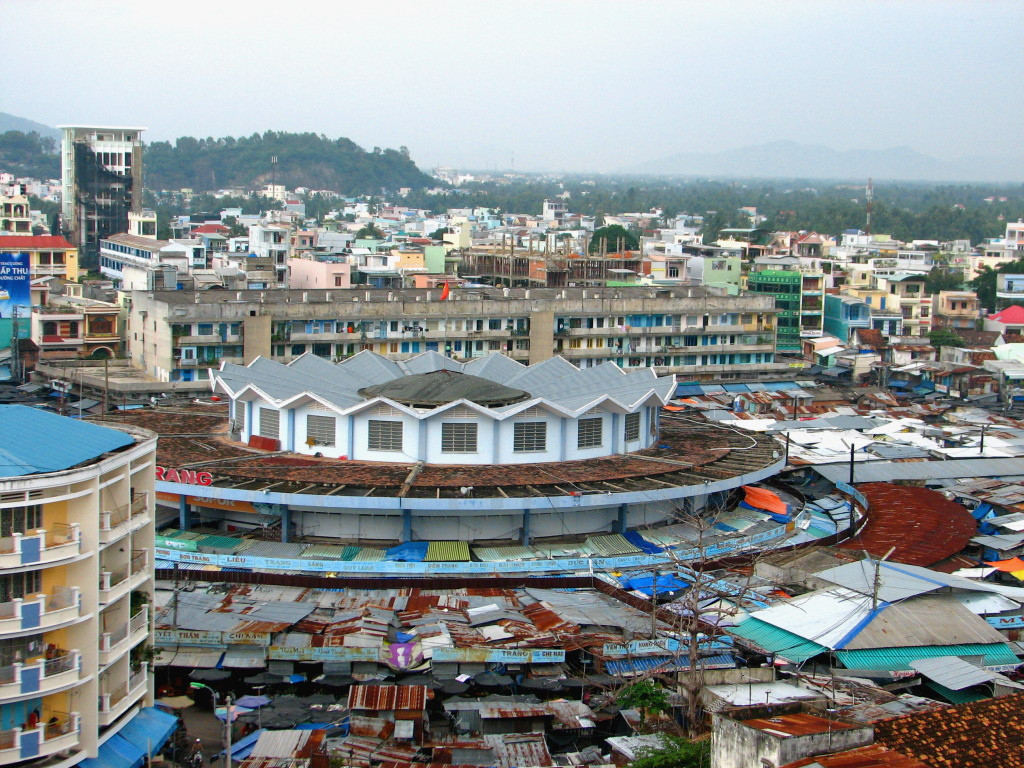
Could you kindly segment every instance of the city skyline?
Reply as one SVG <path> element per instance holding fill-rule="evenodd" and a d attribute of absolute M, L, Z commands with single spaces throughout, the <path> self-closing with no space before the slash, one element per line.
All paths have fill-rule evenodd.
<path fill-rule="evenodd" d="M 841 151 L 906 146 L 944 161 L 979 155 L 1017 156 L 1016 137 L 1024 106 L 1003 96 L 1000 73 L 1019 71 L 1022 58 L 1011 21 L 1024 19 L 1020 5 L 1005 2 L 803 3 L 645 4 L 630 12 L 622 3 L 506 3 L 482 8 L 461 2 L 446 3 L 442 12 L 401 2 L 357 8 L 314 2 L 300 3 L 284 23 L 269 5 L 182 3 L 172 15 L 156 4 L 113 1 L 98 6 L 14 0 L 6 5 L 11 81 L 35 85 L 9 93 L 0 110 L 52 125 L 70 122 L 147 125 L 149 142 L 192 136 L 248 135 L 270 129 L 345 136 L 364 146 L 408 146 L 417 164 L 561 171 L 616 171 L 685 152 L 712 153 L 778 141 L 826 145 Z M 39 41 L 58 43 L 62 56 L 38 56 Z"/>

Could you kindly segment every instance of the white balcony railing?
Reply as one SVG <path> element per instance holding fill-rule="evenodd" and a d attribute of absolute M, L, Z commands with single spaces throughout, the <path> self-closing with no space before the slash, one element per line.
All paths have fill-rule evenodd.
<path fill-rule="evenodd" d="M 42 695 L 69 687 L 77 683 L 81 677 L 81 658 L 79 650 L 71 650 L 52 658 L 38 659 L 24 663 L 18 662 L 0 668 L 0 696 L 6 697 L 34 694 Z"/>
<path fill-rule="evenodd" d="M 111 656 L 122 652 L 133 645 L 135 640 L 142 634 L 148 632 L 149 624 L 148 605 L 144 605 L 141 609 L 126 622 L 116 629 L 109 632 L 103 632 L 100 636 L 99 650 L 100 654 L 100 662 L 104 664 L 110 663 Z"/>
<path fill-rule="evenodd" d="M 98 702 L 99 724 L 103 726 L 111 723 L 124 712 L 145 693 L 148 685 L 148 665 L 143 663 L 140 670 L 131 676 L 128 681 L 111 689 L 107 689 L 101 684 Z"/>
<path fill-rule="evenodd" d="M 44 529 L 38 529 L 30 533 L 15 532 L 8 536 L 0 537 L 0 569 L 17 568 L 28 565 L 52 563 L 78 556 L 81 550 L 81 537 L 78 523 L 66 524 L 55 523 Z"/>
<path fill-rule="evenodd" d="M 53 713 L 48 722 L 39 724 L 33 728 L 17 728 L 0 731 L 0 764 L 5 765 L 20 761 L 47 756 L 72 749 L 78 745 L 80 730 L 80 715 L 76 712 L 69 713 Z"/>
<path fill-rule="evenodd" d="M 100 512 L 100 540 L 105 543 L 113 538 L 112 534 L 118 535 L 128 528 L 128 522 L 148 512 L 148 494 L 144 492 L 138 492 L 131 501 L 112 510 Z"/>
<path fill-rule="evenodd" d="M 19 598 L 0 604 L 0 635 L 11 632 L 20 632 L 27 629 L 50 629 L 80 617 L 79 587 L 58 588 L 51 594 L 40 593 Z"/>

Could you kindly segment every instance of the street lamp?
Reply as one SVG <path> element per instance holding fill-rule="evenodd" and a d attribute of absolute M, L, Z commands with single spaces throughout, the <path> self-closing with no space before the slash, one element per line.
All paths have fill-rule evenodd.
<path fill-rule="evenodd" d="M 231 747 L 232 749 L 232 720 L 231 716 L 232 704 L 232 696 L 228 692 L 225 697 L 226 710 L 225 715 L 225 726 L 226 730 L 225 737 L 226 748 L 225 752 L 226 768 L 231 768 L 232 762 Z M 190 688 L 197 689 L 205 689 L 210 691 L 212 695 L 214 714 L 216 718 L 216 709 L 219 696 L 216 690 L 202 683 L 196 682 L 190 682 Z"/>

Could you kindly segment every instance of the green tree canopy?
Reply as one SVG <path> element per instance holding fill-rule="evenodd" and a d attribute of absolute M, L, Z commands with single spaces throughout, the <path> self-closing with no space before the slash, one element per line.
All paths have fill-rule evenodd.
<path fill-rule="evenodd" d="M 619 225 L 608 225 L 595 230 L 590 243 L 590 251 L 595 252 L 601 249 L 601 242 L 605 243 L 605 252 L 612 253 L 622 250 L 639 250 L 639 240 L 636 234 Z"/>
<path fill-rule="evenodd" d="M 936 294 L 942 291 L 947 291 L 960 290 L 963 286 L 964 278 L 962 270 L 951 268 L 943 268 L 935 267 L 926 275 L 925 290 L 927 294 Z"/>
<path fill-rule="evenodd" d="M 668 694 L 664 688 L 652 680 L 641 680 L 624 688 L 617 694 L 616 699 L 619 706 L 623 708 L 635 708 L 639 710 L 641 717 L 641 724 L 645 723 L 648 714 L 657 714 L 668 709 Z"/>
<path fill-rule="evenodd" d="M 449 233 L 450 229 L 446 227 L 442 227 L 429 234 L 430 239 L 435 240 L 443 240 L 443 235 Z"/>
<path fill-rule="evenodd" d="M 710 764 L 710 740 L 692 741 L 667 735 L 662 737 L 666 746 L 660 749 L 640 749 L 639 757 L 630 764 L 630 768 L 707 768 Z"/>
<path fill-rule="evenodd" d="M 982 307 L 994 312 L 996 305 L 996 292 L 999 273 L 1024 273 L 1024 259 L 1019 259 L 1014 261 L 999 265 L 997 269 L 992 269 L 986 265 L 982 266 L 977 278 L 971 281 L 970 285 L 975 291 Z"/>
<path fill-rule="evenodd" d="M 954 329 L 948 328 L 938 328 L 927 333 L 932 346 L 938 348 L 945 346 L 959 347 L 965 344 L 963 338 L 958 335 Z"/>
<path fill-rule="evenodd" d="M 374 223 L 370 223 L 360 229 L 356 234 L 356 239 L 371 239 L 382 240 L 386 238 L 386 234 L 378 227 Z"/>

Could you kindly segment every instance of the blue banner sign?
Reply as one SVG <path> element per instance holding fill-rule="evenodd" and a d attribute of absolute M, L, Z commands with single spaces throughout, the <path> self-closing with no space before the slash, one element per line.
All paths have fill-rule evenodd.
<path fill-rule="evenodd" d="M 0 252 L 0 348 L 11 346 L 13 318 L 17 315 L 18 321 L 18 338 L 29 338 L 31 305 L 30 276 L 31 267 L 29 253 Z"/>

